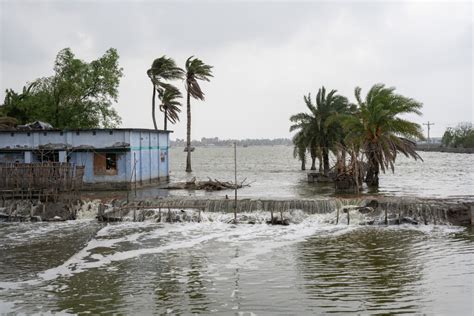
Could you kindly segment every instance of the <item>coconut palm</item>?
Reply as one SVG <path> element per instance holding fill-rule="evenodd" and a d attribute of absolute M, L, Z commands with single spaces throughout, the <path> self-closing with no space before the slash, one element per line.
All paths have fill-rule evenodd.
<path fill-rule="evenodd" d="M 411 139 L 423 139 L 422 129 L 420 125 L 401 118 L 398 115 L 414 113 L 421 116 L 422 103 L 395 93 L 395 87 L 388 88 L 381 84 L 376 84 L 369 91 L 364 99 L 361 98 L 361 88 L 355 88 L 355 97 L 357 101 L 357 114 L 345 116 L 342 122 L 347 135 L 345 139 L 347 143 L 359 146 L 366 157 L 368 165 L 365 181 L 369 186 L 379 186 L 379 172 L 390 168 L 394 172 L 394 163 L 399 152 L 415 159 L 422 158 L 415 152 L 415 144 Z"/>
<path fill-rule="evenodd" d="M 155 59 L 152 64 L 150 69 L 147 70 L 147 74 L 151 81 L 153 86 L 152 103 L 152 117 L 155 130 L 157 128 L 155 112 L 156 107 L 155 104 L 156 96 L 156 92 L 161 93 L 167 88 L 178 90 L 177 88 L 165 81 L 169 80 L 182 79 L 184 74 L 183 70 L 177 66 L 174 60 L 163 55 L 162 57 Z"/>
<path fill-rule="evenodd" d="M 324 174 L 328 175 L 330 170 L 329 161 L 329 152 L 335 149 L 341 134 L 342 128 L 338 122 L 329 119 L 337 113 L 346 113 L 349 108 L 347 98 L 337 94 L 337 90 L 332 90 L 326 95 L 326 90 L 323 86 L 318 91 L 314 105 L 310 94 L 304 97 L 304 101 L 310 113 L 301 113 L 291 116 L 290 121 L 296 124 L 290 127 L 290 132 L 297 129 L 306 130 L 305 134 L 307 139 L 308 148 L 310 152 L 313 162 L 311 170 L 316 170 L 315 163 L 315 159 L 321 157 L 320 161 L 323 165 Z"/>
<path fill-rule="evenodd" d="M 328 175 L 330 167 L 329 162 L 329 152 L 337 150 L 337 145 L 340 138 L 342 128 L 339 122 L 329 120 L 333 115 L 345 113 L 349 110 L 349 104 L 347 98 L 337 94 L 337 90 L 332 90 L 326 95 L 326 90 L 323 86 L 318 92 L 316 99 L 316 107 L 318 111 L 320 120 L 318 133 L 320 141 L 319 146 L 322 153 L 324 174 Z"/>
<path fill-rule="evenodd" d="M 167 130 L 167 123 L 168 121 L 174 124 L 179 120 L 179 114 L 181 111 L 180 107 L 181 103 L 177 100 L 183 97 L 179 90 L 170 87 L 166 87 L 163 91 L 159 93 L 159 98 L 161 101 L 160 108 L 159 106 L 160 111 L 164 112 L 164 130 Z"/>
<path fill-rule="evenodd" d="M 293 145 L 294 143 L 293 157 L 296 158 L 301 161 L 301 170 L 306 170 L 306 161 L 307 145 L 304 133 L 305 132 L 301 130 L 296 133 L 292 139 Z"/>
<path fill-rule="evenodd" d="M 290 132 L 297 130 L 298 131 L 293 138 L 294 148 L 294 156 L 299 158 L 302 162 L 302 171 L 304 169 L 305 150 L 309 150 L 312 159 L 311 170 L 316 170 L 315 161 L 318 156 L 317 155 L 319 140 L 317 130 L 319 130 L 319 119 L 317 110 L 313 105 L 311 101 L 311 95 L 306 96 L 304 96 L 305 104 L 309 110 L 309 113 L 302 112 L 291 116 L 289 121 L 293 123 L 290 127 Z"/>
<path fill-rule="evenodd" d="M 186 168 L 186 172 L 192 172 L 191 161 L 191 96 L 192 98 L 204 101 L 204 94 L 199 84 L 198 80 L 206 81 L 210 81 L 209 77 L 213 77 L 212 72 L 212 66 L 206 64 L 198 58 L 191 56 L 186 60 L 185 67 L 185 85 L 187 92 L 187 140 L 186 147 L 187 153 Z"/>

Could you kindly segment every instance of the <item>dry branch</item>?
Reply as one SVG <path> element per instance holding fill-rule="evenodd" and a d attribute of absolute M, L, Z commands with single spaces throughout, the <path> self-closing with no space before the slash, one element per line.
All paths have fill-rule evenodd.
<path fill-rule="evenodd" d="M 216 191 L 222 190 L 235 189 L 235 184 L 232 182 L 227 182 L 220 181 L 216 179 L 212 179 L 208 177 L 208 181 L 197 181 L 194 176 L 191 180 L 184 182 L 172 183 L 165 187 L 165 188 L 170 190 L 175 189 L 197 190 Z M 248 187 L 251 185 L 245 183 L 246 179 L 244 179 L 241 183 L 237 184 L 237 190 L 244 187 Z"/>

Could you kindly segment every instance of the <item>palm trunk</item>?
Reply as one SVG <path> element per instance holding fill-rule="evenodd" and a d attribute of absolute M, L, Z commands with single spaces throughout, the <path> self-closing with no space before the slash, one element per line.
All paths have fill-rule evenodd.
<path fill-rule="evenodd" d="M 168 114 L 168 110 L 165 109 L 164 114 L 164 129 L 166 132 L 167 128 Z"/>
<path fill-rule="evenodd" d="M 327 146 L 324 146 L 323 149 L 323 162 L 324 174 L 327 176 L 329 173 L 330 166 L 329 165 L 329 152 Z"/>
<path fill-rule="evenodd" d="M 365 181 L 369 187 L 378 187 L 379 185 L 379 166 L 374 154 L 370 153 L 368 156 L 368 163 L 369 163 Z"/>
<path fill-rule="evenodd" d="M 313 145 L 310 149 L 310 153 L 312 161 L 311 167 L 310 170 L 316 170 L 316 166 L 315 163 L 317 155 L 317 151 L 314 147 Z"/>
<path fill-rule="evenodd" d="M 299 158 L 301 162 L 301 170 L 306 170 L 306 148 L 303 148 L 303 150 L 299 149 Z"/>
<path fill-rule="evenodd" d="M 316 170 L 315 161 L 316 161 L 316 157 L 311 156 L 313 157 L 311 157 L 312 161 L 311 168 L 310 170 Z"/>
<path fill-rule="evenodd" d="M 318 153 L 319 168 L 319 172 L 322 173 L 323 171 L 323 160 L 322 155 L 320 150 Z"/>
<path fill-rule="evenodd" d="M 345 173 L 346 171 L 346 162 L 347 152 L 345 148 L 345 146 L 342 150 L 342 172 Z"/>
<path fill-rule="evenodd" d="M 191 110 L 190 97 L 190 93 L 188 90 L 187 95 L 187 141 L 186 145 L 187 151 L 186 168 L 186 172 L 192 172 L 191 163 Z"/>
<path fill-rule="evenodd" d="M 157 127 L 155 113 L 155 106 L 156 92 L 155 85 L 153 85 L 152 103 L 152 117 L 155 131 L 156 129 L 157 131 Z"/>

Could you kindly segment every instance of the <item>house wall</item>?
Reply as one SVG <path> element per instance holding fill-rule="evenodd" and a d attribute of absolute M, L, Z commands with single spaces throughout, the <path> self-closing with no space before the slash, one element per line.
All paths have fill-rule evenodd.
<path fill-rule="evenodd" d="M 90 184 L 110 182 L 110 183 L 129 182 L 130 180 L 130 152 L 116 152 L 117 158 L 117 175 L 98 175 L 94 174 L 94 152 L 74 152 L 69 155 L 71 163 L 75 163 L 80 166 L 85 166 L 84 181 L 86 183 L 92 183 Z"/>
<path fill-rule="evenodd" d="M 60 162 L 70 162 L 85 167 L 84 183 L 93 186 L 108 188 L 106 184 L 109 183 L 117 187 L 120 183 L 123 187 L 127 187 L 135 180 L 134 167 L 136 158 L 136 180 L 139 185 L 145 185 L 169 179 L 169 164 L 168 157 L 169 133 L 152 130 L 117 129 L 105 130 L 93 130 L 35 131 L 0 131 L 0 162 L 38 162 L 37 156 L 32 152 L 45 145 L 53 146 L 59 153 L 58 157 Z M 117 173 L 113 175 L 99 175 L 94 173 L 94 155 L 96 151 L 102 153 L 110 152 L 117 154 Z"/>
<path fill-rule="evenodd" d="M 24 131 L 2 132 L 0 134 L 0 148 L 37 148 L 39 146 L 51 144 L 58 145 L 67 145 L 71 147 L 94 147 L 96 148 L 115 147 L 119 144 L 124 145 L 130 143 L 130 130 L 112 130 L 108 130 L 56 131 Z"/>
<path fill-rule="evenodd" d="M 168 179 L 169 175 L 168 170 L 168 157 L 167 153 L 168 147 L 168 142 L 169 138 L 168 133 L 160 133 L 153 131 L 132 131 L 130 137 L 132 171 L 136 159 L 136 167 L 137 181 L 142 185 Z M 162 162 L 161 158 L 162 152 L 165 158 Z M 134 177 L 133 172 L 132 173 L 132 177 Z"/>

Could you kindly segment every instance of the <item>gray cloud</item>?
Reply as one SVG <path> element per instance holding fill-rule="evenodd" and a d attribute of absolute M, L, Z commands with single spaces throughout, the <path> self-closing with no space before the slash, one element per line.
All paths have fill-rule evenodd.
<path fill-rule="evenodd" d="M 178 2 L 172 3 L 112 1 L 102 2 L 24 2 L 2 1 L 1 6 L 1 99 L 5 88 L 20 89 L 25 82 L 51 73 L 53 59 L 60 48 L 71 47 L 78 57 L 85 59 L 98 58 L 108 47 L 117 47 L 125 74 L 120 87 L 120 98 L 117 107 L 123 118 L 124 126 L 151 127 L 150 108 L 150 83 L 144 73 L 153 59 L 164 54 L 173 56 L 181 65 L 189 55 L 195 55 L 215 66 L 215 78 L 204 86 L 207 102 L 193 102 L 193 134 L 195 138 L 213 136 L 242 138 L 247 137 L 288 137 L 288 116 L 304 109 L 302 94 L 315 93 L 321 85 L 335 88 L 352 99 L 353 88 L 358 85 L 367 90 L 373 83 L 382 82 L 397 87 L 399 92 L 418 99 L 425 104 L 423 117 L 414 119 L 435 121 L 434 134 L 440 135 L 446 126 L 472 119 L 472 3 L 444 3 L 308 2 Z M 174 127 L 176 137 L 183 138 L 185 134 L 185 118 Z"/>

